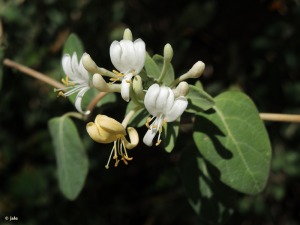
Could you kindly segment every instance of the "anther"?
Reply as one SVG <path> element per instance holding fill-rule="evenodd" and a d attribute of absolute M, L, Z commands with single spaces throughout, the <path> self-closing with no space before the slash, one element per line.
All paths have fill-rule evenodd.
<path fill-rule="evenodd" d="M 157 141 L 155 145 L 157 146 L 161 143 L 161 139 Z"/>

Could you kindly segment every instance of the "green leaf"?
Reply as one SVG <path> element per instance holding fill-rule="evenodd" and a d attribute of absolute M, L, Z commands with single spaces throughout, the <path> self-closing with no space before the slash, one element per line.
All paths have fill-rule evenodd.
<path fill-rule="evenodd" d="M 189 85 L 189 92 L 187 96 L 186 96 L 189 102 L 188 106 L 186 110 L 188 112 L 192 113 L 196 113 L 200 112 L 204 110 L 205 111 L 213 107 L 214 105 L 214 99 L 207 93 L 201 88 L 200 88 L 198 84 L 198 87 L 191 85 Z"/>
<path fill-rule="evenodd" d="M 78 59 L 80 59 L 84 52 L 84 48 L 82 43 L 78 36 L 76 34 L 72 33 L 71 33 L 68 38 L 64 44 L 63 50 L 63 54 L 70 54 L 72 57 L 72 55 L 75 51 L 77 54 Z"/>
<path fill-rule="evenodd" d="M 169 64 L 169 66 L 165 75 L 162 81 L 162 83 L 168 86 L 169 85 L 173 82 L 175 78 L 174 71 L 172 64 Z M 163 68 L 164 60 L 163 56 L 157 54 L 153 56 L 153 59 L 156 64 L 158 67 L 160 72 L 161 72 Z"/>
<path fill-rule="evenodd" d="M 49 121 L 48 125 L 52 139 L 55 150 L 55 154 L 57 163 L 57 167 L 59 186 L 63 194 L 70 200 L 74 200 L 78 196 L 84 185 L 88 170 L 88 159 L 83 145 L 76 128 L 73 122 L 70 118 L 66 116 L 53 118 Z"/>
<path fill-rule="evenodd" d="M 146 56 L 145 65 L 145 69 L 148 76 L 154 79 L 158 79 L 160 75 L 161 70 L 159 68 L 156 63 L 147 52 Z"/>
<path fill-rule="evenodd" d="M 213 167 L 206 162 L 196 149 L 196 147 L 193 142 L 187 142 L 187 144 L 183 150 L 179 163 L 179 170 L 184 188 L 189 202 L 202 224 L 221 224 L 226 221 L 233 212 L 233 205 L 235 204 L 236 192 L 225 185 L 219 180 L 217 171 L 215 171 Z"/>
<path fill-rule="evenodd" d="M 180 117 L 176 120 L 177 121 L 167 123 L 163 128 L 162 136 L 163 144 L 166 152 L 167 151 L 169 153 L 172 151 L 175 146 L 179 131 Z"/>
<path fill-rule="evenodd" d="M 256 194 L 262 191 L 265 186 L 269 174 L 271 154 L 271 148 L 267 132 L 256 108 L 254 104 L 249 97 L 242 93 L 237 91 L 228 91 L 216 97 L 215 100 L 216 105 L 207 113 L 199 113 L 196 118 L 193 137 L 200 153 L 213 165 L 220 171 L 220 180 L 232 188 L 241 192 L 249 194 Z"/>

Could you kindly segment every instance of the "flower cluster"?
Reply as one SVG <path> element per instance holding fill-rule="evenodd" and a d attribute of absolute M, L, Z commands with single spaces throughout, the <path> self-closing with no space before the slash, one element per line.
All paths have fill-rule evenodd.
<path fill-rule="evenodd" d="M 171 45 L 167 44 L 164 49 L 162 72 L 153 79 L 153 74 L 147 74 L 148 71 L 144 70 L 146 59 L 146 46 L 143 40 L 139 39 L 132 41 L 132 34 L 130 30 L 126 29 L 123 36 L 123 40 L 119 41 L 113 41 L 109 49 L 110 56 L 114 69 L 110 70 L 100 67 L 93 61 L 89 54 L 84 53 L 79 62 L 76 53 L 71 56 L 67 54 L 62 57 L 62 66 L 67 78 L 61 80 L 67 87 L 59 90 L 59 95 L 68 96 L 77 93 L 75 101 L 75 106 L 78 111 L 83 114 L 88 115 L 91 111 L 82 109 L 81 103 L 84 95 L 90 88 L 95 88 L 101 92 L 118 92 L 126 102 L 133 101 L 137 107 L 129 112 L 121 123 L 112 118 L 105 115 L 97 115 L 94 122 L 90 122 L 85 126 L 89 135 L 94 141 L 105 144 L 113 142 L 113 147 L 106 166 L 108 169 L 111 158 L 115 160 L 115 166 L 117 166 L 121 160 L 127 165 L 132 158 L 128 156 L 127 149 L 131 149 L 137 146 L 139 141 L 139 135 L 135 128 L 131 127 L 127 127 L 128 122 L 135 114 L 139 110 L 143 108 L 147 110 L 149 114 L 146 124 L 148 130 L 144 136 L 143 141 L 147 146 L 152 146 L 153 140 L 157 137 L 155 144 L 157 147 L 161 142 L 161 134 L 165 125 L 170 122 L 176 121 L 181 116 L 188 106 L 188 101 L 186 97 L 189 90 L 189 85 L 185 80 L 189 78 L 198 78 L 202 73 L 204 69 L 204 64 L 200 61 L 196 63 L 188 72 L 180 76 L 167 85 L 164 81 L 173 56 L 173 51 Z M 144 88 L 144 81 L 140 75 L 141 72 L 152 78 L 147 80 L 147 89 Z M 128 133 L 130 141 L 125 138 Z M 150 79 L 152 84 L 148 85 Z"/>

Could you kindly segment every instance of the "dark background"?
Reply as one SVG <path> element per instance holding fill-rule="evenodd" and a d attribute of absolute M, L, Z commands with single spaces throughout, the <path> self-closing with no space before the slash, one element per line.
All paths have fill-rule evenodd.
<path fill-rule="evenodd" d="M 62 46 L 68 34 L 74 32 L 81 38 L 86 50 L 98 64 L 112 70 L 109 54 L 109 47 L 111 42 L 122 37 L 123 30 L 128 27 L 132 30 L 134 38 L 142 37 L 149 52 L 162 54 L 164 45 L 169 42 L 174 48 L 173 63 L 176 75 L 180 75 L 189 69 L 196 61 L 201 60 L 207 65 L 201 80 L 207 92 L 214 96 L 231 87 L 239 88 L 251 97 L 261 112 L 288 113 L 300 113 L 300 0 L 275 0 L 271 1 L 257 0 L 236 1 L 204 0 L 197 1 L 117 0 L 34 0 L 30 1 L 14 0 L 1 0 L 0 5 L 0 18 L 2 22 L 4 35 L 0 36 L 0 59 L 9 58 L 58 79 L 62 76 L 61 63 Z M 188 225 L 201 224 L 187 201 L 178 171 L 178 163 L 181 154 L 180 143 L 171 155 L 159 148 L 151 149 L 142 145 L 132 152 L 134 159 L 128 167 L 122 165 L 107 171 L 104 168 L 111 146 L 104 147 L 90 141 L 86 136 L 84 125 L 77 121 L 78 128 L 86 143 L 90 162 L 90 170 L 83 190 L 79 197 L 73 202 L 66 200 L 59 191 L 56 176 L 56 164 L 50 136 L 47 127 L 47 121 L 68 111 L 74 111 L 73 106 L 63 98 L 58 98 L 51 87 L 12 69 L 0 65 L 2 69 L 1 75 L 0 106 L 0 224 L 26 224 L 30 225 L 51 224 L 169 225 L 184 224 Z M 298 124 L 266 122 L 273 149 L 272 167 L 268 184 L 264 192 L 257 196 L 248 196 L 240 195 L 235 204 L 235 213 L 225 224 L 238 224 L 289 225 L 300 224 L 300 130 Z M 122 102 L 100 110 L 116 118 L 123 118 L 125 106 Z M 19 221 L 5 222 L 4 216 L 17 216 Z"/>

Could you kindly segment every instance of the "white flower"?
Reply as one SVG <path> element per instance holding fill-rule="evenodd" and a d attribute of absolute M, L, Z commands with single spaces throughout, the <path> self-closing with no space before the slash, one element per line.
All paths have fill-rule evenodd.
<path fill-rule="evenodd" d="M 121 80 L 121 95 L 124 100 L 128 102 L 130 98 L 130 86 L 132 77 L 140 72 L 144 66 L 146 55 L 145 43 L 142 39 L 138 39 L 133 42 L 129 40 L 114 41 L 110 47 L 110 55 L 112 63 L 119 72 L 115 72 L 119 78 L 111 79 L 115 81 L 117 80 Z"/>
<path fill-rule="evenodd" d="M 159 145 L 161 141 L 160 136 L 162 131 L 162 127 L 165 123 L 175 121 L 179 117 L 180 117 L 185 110 L 188 104 L 187 100 L 184 96 L 180 96 L 175 99 L 174 94 L 171 88 L 162 86 L 161 88 L 158 84 L 152 84 L 148 90 L 145 96 L 144 102 L 145 106 L 148 111 L 153 117 L 148 119 L 146 125 L 149 128 L 144 137 L 143 140 L 144 143 L 149 146 L 152 146 L 152 142 L 158 131 L 159 133 L 156 145 Z M 148 124 L 152 121 L 151 125 Z"/>
<path fill-rule="evenodd" d="M 66 89 L 59 89 L 59 95 L 68 96 L 69 96 L 77 92 L 79 92 L 78 93 L 75 100 L 75 106 L 77 110 L 81 113 L 88 114 L 91 112 L 89 111 L 83 111 L 81 106 L 81 102 L 84 95 L 90 88 L 91 86 L 90 78 L 88 72 L 84 67 L 82 63 L 82 58 L 81 58 L 79 63 L 78 60 L 76 52 L 74 52 L 72 56 L 72 58 L 69 54 L 65 54 L 62 59 L 62 66 L 65 73 L 66 74 L 66 78 L 61 81 L 66 85 Z M 61 91 L 69 89 L 70 90 L 64 93 Z M 84 55 L 86 54 L 85 52 Z"/>

